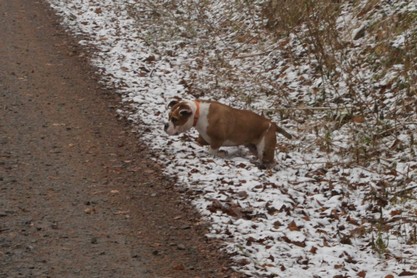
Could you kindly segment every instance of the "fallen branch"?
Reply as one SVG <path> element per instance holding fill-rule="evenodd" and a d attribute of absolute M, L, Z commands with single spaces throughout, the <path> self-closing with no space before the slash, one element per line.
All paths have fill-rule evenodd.
<path fill-rule="evenodd" d="M 409 187 L 399 191 L 392 193 L 392 195 L 396 196 L 408 191 L 410 191 L 416 188 L 417 188 L 417 185 L 415 185 L 410 187 Z"/>

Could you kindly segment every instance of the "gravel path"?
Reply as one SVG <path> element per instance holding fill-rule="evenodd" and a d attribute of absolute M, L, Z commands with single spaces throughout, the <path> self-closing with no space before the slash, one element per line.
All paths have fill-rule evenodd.
<path fill-rule="evenodd" d="M 88 52 L 79 48 L 57 23 L 57 18 L 43 1 L 12 0 L 0 0 L 0 151 L 0 277 L 240 277 L 229 269 L 229 259 L 218 251 L 219 244 L 204 237 L 206 227 L 192 208 L 182 201 L 173 182 L 161 176 L 159 166 L 152 162 L 145 146 L 131 132 L 126 122 L 117 118 L 115 111 L 120 102 L 112 91 L 98 87 L 96 78 L 87 62 Z"/>

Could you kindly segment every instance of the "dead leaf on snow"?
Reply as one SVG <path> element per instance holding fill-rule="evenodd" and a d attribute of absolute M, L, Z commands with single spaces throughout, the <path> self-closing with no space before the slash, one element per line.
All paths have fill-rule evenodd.
<path fill-rule="evenodd" d="M 334 267 L 334 269 L 341 269 L 345 266 L 342 264 L 335 264 Z"/>
<path fill-rule="evenodd" d="M 413 276 L 417 275 L 417 273 L 404 270 L 398 275 L 401 276 Z"/>
<path fill-rule="evenodd" d="M 251 209 L 243 209 L 238 203 L 230 201 L 228 202 L 221 202 L 218 200 L 213 199 L 211 204 L 207 206 L 207 208 L 210 212 L 214 213 L 218 211 L 225 213 L 230 216 L 237 218 L 250 218 Z"/>
<path fill-rule="evenodd" d="M 363 123 L 365 122 L 365 118 L 362 116 L 353 116 L 352 118 L 352 122 L 357 123 Z"/>
<path fill-rule="evenodd" d="M 284 236 L 280 238 L 286 242 L 286 243 L 290 243 L 295 245 L 299 247 L 305 247 L 306 245 L 305 241 L 294 241 L 290 240 L 287 236 Z"/>
<path fill-rule="evenodd" d="M 273 225 L 274 228 L 277 229 L 282 226 L 282 223 L 281 222 L 277 220 L 277 221 L 274 222 Z"/>
<path fill-rule="evenodd" d="M 291 231 L 300 231 L 300 227 L 298 226 L 297 225 L 294 220 L 288 224 L 288 229 Z"/>
<path fill-rule="evenodd" d="M 402 214 L 402 210 L 394 210 L 390 212 L 391 217 L 392 216 L 396 216 Z"/>
<path fill-rule="evenodd" d="M 363 270 L 363 271 L 358 272 L 357 275 L 357 276 L 361 278 L 365 278 L 366 276 L 366 274 L 367 272 Z"/>

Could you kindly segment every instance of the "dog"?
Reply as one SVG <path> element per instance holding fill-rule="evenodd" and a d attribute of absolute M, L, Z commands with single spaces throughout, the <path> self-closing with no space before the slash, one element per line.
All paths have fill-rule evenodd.
<path fill-rule="evenodd" d="M 222 146 L 234 146 L 243 145 L 249 148 L 250 151 L 257 156 L 264 166 L 268 166 L 273 165 L 275 161 L 274 157 L 276 144 L 277 143 L 276 136 L 277 132 L 289 139 L 293 138 L 289 133 L 270 120 L 249 110 L 244 110 L 233 108 L 215 101 L 189 100 L 183 100 L 180 98 L 176 98 L 168 103 L 169 117 L 168 121 L 164 126 L 165 132 L 169 135 L 177 135 L 194 127 L 200 133 L 197 142 L 201 145 L 209 145 L 210 152 L 217 156 L 222 152 L 218 150 Z"/>

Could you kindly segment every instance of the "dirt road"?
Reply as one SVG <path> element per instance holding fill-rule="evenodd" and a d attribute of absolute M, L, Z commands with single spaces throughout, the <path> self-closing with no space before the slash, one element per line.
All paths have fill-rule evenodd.
<path fill-rule="evenodd" d="M 87 56 L 60 27 L 55 16 L 43 1 L 0 0 L 0 241 L 0 277 L 239 277 L 227 268 L 228 258 L 217 251 L 216 242 L 205 240 L 205 226 L 191 207 L 183 202 L 173 183 L 161 176 L 159 167 L 149 159 L 150 155 L 144 145 L 131 132 L 126 122 L 117 118 L 115 111 L 119 102 L 114 92 L 99 87 L 95 77 L 88 65 Z"/>

